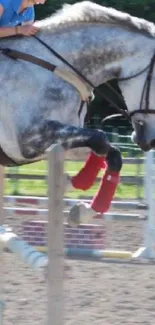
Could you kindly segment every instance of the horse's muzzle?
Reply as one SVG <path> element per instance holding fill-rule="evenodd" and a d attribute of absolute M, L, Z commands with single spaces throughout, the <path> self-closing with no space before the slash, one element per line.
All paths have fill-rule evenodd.
<path fill-rule="evenodd" d="M 145 136 L 145 131 L 143 127 L 136 129 L 136 131 L 133 131 L 132 135 L 131 137 L 133 142 L 134 142 L 139 146 L 142 151 L 146 152 L 150 150 L 154 147 L 155 147 L 155 140 L 153 140 L 150 142 L 148 142 Z"/>

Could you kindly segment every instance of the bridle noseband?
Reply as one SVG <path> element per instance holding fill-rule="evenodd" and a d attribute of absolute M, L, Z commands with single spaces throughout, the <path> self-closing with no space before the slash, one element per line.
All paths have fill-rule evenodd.
<path fill-rule="evenodd" d="M 74 71 L 74 79 L 80 79 L 78 83 L 83 82 L 92 89 L 95 89 L 97 94 L 113 105 L 119 114 L 116 114 L 108 117 L 103 120 L 104 121 L 111 118 L 119 116 L 124 116 L 127 120 L 131 121 L 131 117 L 133 117 L 136 113 L 147 114 L 155 114 L 155 110 L 150 109 L 149 106 L 150 91 L 153 71 L 155 63 L 155 53 L 152 57 L 150 62 L 144 69 L 137 73 L 131 76 L 124 78 L 117 78 L 118 82 L 130 80 L 142 74 L 148 70 L 148 73 L 143 87 L 139 109 L 134 111 L 130 113 L 128 111 L 121 108 L 122 103 L 124 104 L 122 97 L 107 81 L 106 84 L 108 88 L 109 88 L 111 92 L 120 102 L 120 106 L 117 104 L 108 96 L 95 87 L 95 85 L 89 80 L 76 68 L 71 64 L 63 57 L 35 34 L 34 38 L 44 46 L 55 56 L 59 59 L 73 71 Z M 6 56 L 13 59 L 20 59 L 35 64 L 44 68 L 54 73 L 57 67 L 49 62 L 32 55 L 16 50 L 8 48 L 0 48 L 0 52 Z M 82 99 L 79 111 L 79 116 L 81 112 L 83 105 L 87 100 L 88 105 L 90 99 L 89 95 L 86 101 Z M 143 103 L 145 99 L 145 109 L 142 109 Z M 60 76 L 65 80 L 68 80 L 63 77 L 59 72 L 59 76 Z"/>

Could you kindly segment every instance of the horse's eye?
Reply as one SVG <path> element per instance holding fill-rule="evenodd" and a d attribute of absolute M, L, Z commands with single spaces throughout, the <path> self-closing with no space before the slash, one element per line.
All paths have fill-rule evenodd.
<path fill-rule="evenodd" d="M 136 123 L 141 126 L 145 125 L 144 124 L 144 122 L 139 120 L 136 122 Z"/>

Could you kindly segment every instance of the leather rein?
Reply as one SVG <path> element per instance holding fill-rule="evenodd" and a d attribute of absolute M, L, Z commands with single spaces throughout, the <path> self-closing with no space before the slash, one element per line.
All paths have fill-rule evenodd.
<path fill-rule="evenodd" d="M 126 110 L 121 109 L 121 107 L 117 104 L 108 96 L 95 87 L 95 85 L 89 80 L 76 68 L 46 43 L 36 35 L 33 37 L 51 52 L 55 56 L 71 69 L 74 73 L 64 70 L 66 69 L 61 69 L 55 65 L 47 61 L 26 53 L 16 50 L 8 48 L 0 48 L 0 53 L 1 53 L 10 58 L 15 60 L 19 59 L 39 66 L 47 70 L 57 74 L 60 77 L 73 85 L 77 88 L 81 95 L 81 102 L 78 114 L 80 116 L 83 106 L 86 102 L 88 106 L 88 104 L 92 98 L 92 90 L 95 89 L 97 94 L 106 100 L 115 107 L 119 114 L 116 114 L 106 118 L 104 120 L 118 116 L 123 116 L 130 121 L 132 116 L 137 113 L 149 114 L 147 113 L 155 114 L 155 110 L 149 109 L 149 102 L 150 92 L 152 77 L 155 61 L 155 53 L 152 57 L 150 62 L 144 69 L 137 73 L 131 76 L 124 78 L 117 79 L 117 81 L 124 81 L 129 80 L 138 76 L 142 74 L 148 70 L 148 73 L 143 87 L 140 104 L 140 108 L 130 113 Z M 106 81 L 106 84 L 110 90 L 117 98 L 121 103 L 124 103 L 121 95 Z M 142 109 L 143 101 L 145 98 L 145 109 Z M 89 85 L 90 89 L 87 89 Z"/>

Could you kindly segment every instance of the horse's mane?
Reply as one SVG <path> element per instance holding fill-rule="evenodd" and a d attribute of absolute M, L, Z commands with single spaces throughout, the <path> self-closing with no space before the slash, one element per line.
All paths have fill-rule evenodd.
<path fill-rule="evenodd" d="M 47 29 L 52 32 L 62 30 L 62 29 L 77 26 L 82 23 L 94 23 L 109 24 L 118 26 L 126 28 L 132 30 L 136 32 L 143 33 L 149 37 L 155 37 L 155 25 L 152 23 L 140 18 L 134 17 L 126 13 L 116 10 L 112 8 L 101 6 L 95 3 L 88 1 L 82 1 L 84 2 L 79 2 L 72 5 L 65 4 L 61 10 L 57 11 L 57 13 L 48 18 L 42 20 L 35 23 L 41 28 Z"/>

